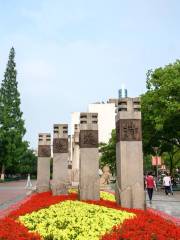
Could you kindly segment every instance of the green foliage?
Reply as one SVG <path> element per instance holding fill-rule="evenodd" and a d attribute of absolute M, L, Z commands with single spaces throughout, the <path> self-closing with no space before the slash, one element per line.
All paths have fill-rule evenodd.
<path fill-rule="evenodd" d="M 151 158 L 152 160 L 152 156 L 150 154 L 146 154 L 146 156 L 145 154 L 143 158 L 144 160 L 144 173 L 146 173 L 150 171 L 154 171 L 154 169 L 152 165 Z"/>
<path fill-rule="evenodd" d="M 153 71 L 152 70 L 148 71 L 147 76 L 147 91 L 141 98 L 142 119 L 143 139 L 143 146 L 145 154 L 154 154 L 152 147 L 156 146 L 160 147 L 159 150 L 159 154 L 166 152 L 169 154 L 169 161 L 173 161 L 175 153 L 180 150 L 180 85 L 180 62 L 178 59 L 174 64 L 170 64 L 162 68 L 158 68 Z M 176 164 L 174 163 L 169 164 L 171 172 Z"/>
<path fill-rule="evenodd" d="M 116 134 L 115 129 L 113 129 L 111 134 L 111 138 L 109 140 L 108 144 L 102 143 L 100 145 L 100 150 L 101 154 L 100 161 L 100 166 L 101 168 L 107 164 L 110 168 L 113 175 L 114 174 L 116 170 Z"/>
<path fill-rule="evenodd" d="M 15 56 L 15 51 L 13 46 L 10 51 L 9 58 L 3 80 L 1 85 L 0 92 L 0 151 L 0 167 L 5 169 L 16 165 L 20 158 L 27 148 L 27 143 L 23 141 L 23 137 L 26 131 L 24 125 L 24 121 L 22 118 L 22 113 L 20 109 L 20 95 L 18 91 L 18 84 L 16 80 L 17 73 L 16 69 L 16 65 L 14 60 Z"/>
<path fill-rule="evenodd" d="M 21 156 L 18 160 L 18 161 L 17 165 L 12 167 L 8 169 L 7 170 L 8 173 L 18 173 L 22 175 L 27 175 L 28 173 L 32 175 L 36 176 L 37 172 L 37 157 L 34 153 L 32 149 L 27 149 Z"/>

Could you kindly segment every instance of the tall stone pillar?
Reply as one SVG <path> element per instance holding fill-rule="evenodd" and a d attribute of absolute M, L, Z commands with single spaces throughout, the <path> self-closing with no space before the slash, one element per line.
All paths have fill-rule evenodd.
<path fill-rule="evenodd" d="M 78 184 L 79 182 L 79 160 L 80 156 L 79 139 L 79 132 L 80 134 L 79 124 L 75 124 L 74 127 L 74 133 L 72 147 L 73 152 L 72 161 L 72 180 L 74 184 Z"/>
<path fill-rule="evenodd" d="M 96 113 L 81 113 L 80 116 L 80 171 L 80 181 L 79 188 L 80 200 L 99 200 L 100 189 L 99 176 L 98 172 L 99 170 L 99 165 L 98 144 L 98 114 Z"/>
<path fill-rule="evenodd" d="M 141 121 L 140 102 L 139 98 L 123 98 L 119 99 L 118 108 L 118 112 L 116 118 L 116 136 L 117 140 L 116 147 L 116 162 L 117 170 L 116 193 L 116 199 L 117 203 L 120 203 L 122 207 L 144 209 L 145 205 L 144 192 L 143 167 L 142 139 L 141 126 Z"/>
<path fill-rule="evenodd" d="M 67 194 L 68 176 L 68 156 L 69 158 L 68 151 L 68 125 L 66 124 L 54 124 L 54 128 L 53 145 L 53 176 L 52 187 L 53 195 Z"/>
<path fill-rule="evenodd" d="M 50 167 L 51 149 L 51 135 L 47 133 L 41 133 L 40 135 L 39 133 L 38 148 L 38 159 L 37 178 L 37 191 L 40 192 L 44 192 L 49 191 L 50 187 Z"/>
<path fill-rule="evenodd" d="M 71 144 L 72 138 L 71 140 L 71 135 L 68 135 L 68 182 L 70 186 L 72 183 L 72 165 L 71 156 L 72 152 L 70 151 L 72 151 L 71 146 L 72 142 Z"/>

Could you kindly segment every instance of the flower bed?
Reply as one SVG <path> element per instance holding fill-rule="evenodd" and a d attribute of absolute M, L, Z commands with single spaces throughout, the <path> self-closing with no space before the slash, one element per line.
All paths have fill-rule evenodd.
<path fill-rule="evenodd" d="M 125 220 L 122 225 L 116 226 L 114 227 L 110 233 L 106 233 L 102 238 L 101 240 L 133 240 L 180 240 L 180 228 L 175 225 L 172 223 L 158 216 L 148 212 L 144 213 L 142 212 L 137 215 L 137 217 L 130 220 Z"/>
<path fill-rule="evenodd" d="M 19 217 L 20 222 L 24 224 L 29 230 L 38 232 L 45 239 L 61 239 L 65 240 L 74 239 L 99 240 L 100 236 L 111 230 L 113 226 L 122 223 L 126 219 L 131 218 L 136 215 L 131 213 L 101 206 L 93 205 L 83 202 L 77 201 L 65 201 L 58 204 L 53 205 L 48 208 L 39 210 L 39 211 Z"/>
<path fill-rule="evenodd" d="M 0 220 L 0 240 L 41 240 L 41 237 L 36 233 L 32 233 L 28 232 L 27 228 L 18 222 L 14 221 L 15 220 L 8 217 L 5 218 Z"/>
<path fill-rule="evenodd" d="M 104 191 L 100 191 L 100 198 L 104 200 L 107 200 L 115 202 L 115 195 L 112 193 L 106 192 Z M 79 191 L 76 189 L 69 189 L 68 192 L 71 193 L 76 193 Z"/>
<path fill-rule="evenodd" d="M 52 196 L 52 194 L 48 192 L 49 193 L 43 193 L 32 196 L 30 200 L 23 204 L 16 210 L 12 212 L 7 218 L 0 220 L 0 240 L 36 240 L 45 239 L 50 240 L 55 239 L 77 239 L 86 240 L 90 239 L 113 240 L 136 240 L 180 240 L 180 228 L 168 221 L 150 212 L 132 209 L 125 209 L 120 207 L 113 201 L 105 200 L 101 199 L 100 201 L 77 201 L 77 194 L 73 193 L 61 196 Z M 29 230 L 38 230 L 39 234 L 31 232 Z M 104 194 L 105 199 L 113 196 Z M 20 221 L 24 223 L 28 228 L 21 224 Z M 129 214 L 130 212 L 135 215 Z M 46 221 L 40 221 L 44 219 Z M 45 238 L 39 236 L 45 236 Z M 59 233 L 60 230 L 61 236 Z"/>

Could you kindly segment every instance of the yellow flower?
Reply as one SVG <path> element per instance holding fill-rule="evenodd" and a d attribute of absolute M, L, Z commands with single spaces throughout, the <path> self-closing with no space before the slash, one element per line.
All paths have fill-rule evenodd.
<path fill-rule="evenodd" d="M 65 240 L 98 240 L 100 236 L 111 230 L 113 226 L 122 223 L 126 219 L 131 218 L 136 215 L 125 211 L 118 210 L 96 205 L 78 201 L 72 201 L 68 200 L 58 204 L 52 205 L 48 208 L 39 210 L 39 211 L 19 217 L 20 222 L 21 222 L 31 231 L 37 231 L 44 239 Z"/>

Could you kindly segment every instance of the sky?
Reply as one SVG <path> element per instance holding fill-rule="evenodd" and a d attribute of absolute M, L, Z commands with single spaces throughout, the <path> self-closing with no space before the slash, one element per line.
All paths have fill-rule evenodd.
<path fill-rule="evenodd" d="M 51 132 L 54 123 L 70 123 L 72 112 L 86 111 L 89 103 L 106 100 L 118 97 L 118 90 L 123 82 L 128 90 L 128 97 L 138 96 L 146 91 L 146 74 L 148 70 L 163 66 L 173 62 L 180 57 L 180 16 L 179 12 L 180 6 L 180 0 L 154 0 L 148 1 L 138 0 L 39 0 L 0 0 L 0 84 L 2 80 L 8 59 L 10 47 L 14 46 L 16 53 L 17 74 L 18 87 L 21 97 L 21 108 L 27 131 L 25 138 L 32 148 L 37 148 L 38 132 Z"/>

